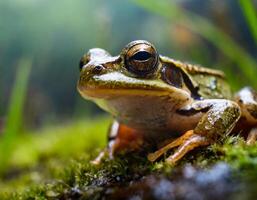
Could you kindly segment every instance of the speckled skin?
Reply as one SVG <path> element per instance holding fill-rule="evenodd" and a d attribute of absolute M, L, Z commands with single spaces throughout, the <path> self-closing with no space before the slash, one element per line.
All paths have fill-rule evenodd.
<path fill-rule="evenodd" d="M 150 161 L 154 161 L 165 152 L 171 148 L 178 147 L 177 151 L 165 160 L 170 164 L 174 163 L 184 156 L 187 152 L 199 146 L 205 146 L 215 142 L 223 135 L 228 134 L 234 129 L 238 131 L 246 128 L 250 130 L 257 126 L 257 111 L 256 94 L 251 88 L 245 88 L 236 94 L 235 98 L 232 97 L 229 86 L 226 82 L 224 75 L 221 71 L 205 68 L 177 61 L 170 58 L 159 55 L 153 45 L 146 41 L 139 40 L 129 43 L 121 52 L 119 56 L 112 57 L 109 53 L 102 49 L 92 49 L 82 57 L 80 64 L 81 69 L 80 76 L 78 83 L 78 90 L 83 97 L 93 101 L 106 111 L 113 115 L 115 121 L 110 129 L 109 138 L 109 146 L 105 152 L 111 157 L 119 151 L 143 148 L 150 144 L 151 148 L 163 147 L 147 156 Z M 251 144 L 256 140 L 255 132 L 251 138 Z M 95 163 L 99 163 L 103 154 L 96 159 Z M 169 143 L 165 142 L 173 138 L 178 138 Z M 165 146 L 160 144 L 168 144 Z"/>

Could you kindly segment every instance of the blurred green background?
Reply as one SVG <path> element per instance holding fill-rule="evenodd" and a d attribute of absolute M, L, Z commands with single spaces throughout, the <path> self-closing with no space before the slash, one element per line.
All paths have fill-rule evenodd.
<path fill-rule="evenodd" d="M 257 89 L 257 26 L 256 10 L 257 2 L 249 0 L 179 0 L 174 1 L 170 0 L 128 0 L 124 1 L 116 0 L 78 0 L 74 1 L 68 0 L 10 0 L 8 1 L 0 1 L 0 131 L 2 135 L 0 146 L 5 151 L 7 155 L 0 155 L 0 160 L 8 160 L 9 153 L 15 140 L 22 130 L 32 130 L 55 124 L 63 125 L 68 121 L 74 121 L 87 119 L 102 113 L 93 103 L 83 100 L 79 95 L 76 89 L 76 82 L 79 76 L 79 69 L 78 64 L 81 56 L 91 48 L 98 47 L 106 49 L 113 55 L 117 55 L 124 46 L 132 40 L 145 39 L 153 43 L 161 54 L 180 60 L 200 64 L 207 67 L 220 69 L 224 71 L 234 91 L 245 85 L 250 85 Z"/>

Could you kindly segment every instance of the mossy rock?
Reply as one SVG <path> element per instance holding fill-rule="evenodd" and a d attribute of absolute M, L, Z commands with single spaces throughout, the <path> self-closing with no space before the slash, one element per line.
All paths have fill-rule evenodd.
<path fill-rule="evenodd" d="M 151 163 L 143 156 L 136 154 L 122 155 L 113 160 L 106 159 L 101 165 L 97 166 L 92 165 L 89 161 L 96 155 L 105 144 L 106 130 L 110 120 L 105 118 L 101 118 L 93 121 L 88 120 L 70 124 L 61 127 L 47 128 L 43 134 L 35 133 L 26 135 L 26 141 L 22 140 L 16 144 L 16 150 L 13 154 L 7 174 L 0 184 L 1 188 L 1 192 L 0 199 L 225 199 L 256 199 L 257 195 L 255 189 L 257 185 L 257 145 L 251 146 L 246 146 L 240 137 L 226 137 L 223 142 L 211 146 L 207 148 L 200 148 L 191 152 L 176 166 L 168 166 L 161 161 L 155 163 Z M 24 155 L 24 159 L 14 159 L 19 155 Z M 43 144 L 48 145 L 45 148 Z M 49 139 L 50 143 L 46 143 Z"/>

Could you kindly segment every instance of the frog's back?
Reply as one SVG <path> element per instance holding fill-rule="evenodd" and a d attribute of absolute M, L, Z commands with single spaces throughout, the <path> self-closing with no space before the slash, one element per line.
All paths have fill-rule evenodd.
<path fill-rule="evenodd" d="M 204 98 L 209 99 L 216 99 L 214 98 L 223 99 L 231 99 L 232 94 L 231 91 L 230 87 L 226 80 L 224 73 L 221 71 L 207 68 L 197 65 L 190 64 L 165 57 L 164 60 L 172 63 L 183 70 L 187 75 L 188 77 L 188 81 L 191 81 L 194 86 L 198 89 L 198 94 Z"/>

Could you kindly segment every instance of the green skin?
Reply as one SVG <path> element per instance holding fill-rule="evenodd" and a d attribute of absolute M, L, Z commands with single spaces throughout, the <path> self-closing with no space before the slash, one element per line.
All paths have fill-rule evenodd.
<path fill-rule="evenodd" d="M 177 151 L 166 160 L 169 163 L 174 163 L 181 158 L 189 151 L 195 147 L 207 145 L 215 142 L 223 135 L 228 134 L 233 130 L 247 129 L 248 130 L 254 129 L 257 125 L 257 97 L 256 92 L 249 88 L 245 88 L 232 97 L 229 86 L 224 78 L 224 74 L 220 71 L 180 62 L 164 56 L 160 56 L 153 45 L 146 41 L 138 40 L 130 43 L 122 50 L 119 56 L 112 57 L 109 53 L 102 49 L 92 49 L 82 57 L 80 65 L 81 69 L 80 76 L 78 83 L 78 91 L 85 98 L 93 101 L 103 109 L 111 114 L 116 119 L 115 126 L 124 126 L 129 127 L 143 135 L 143 140 L 149 142 L 154 142 L 156 146 L 166 140 L 182 135 L 188 131 L 193 129 L 193 132 L 175 141 L 175 146 L 179 147 Z M 155 160 L 170 148 L 165 147 L 157 153 L 147 158 L 152 161 Z M 120 134 L 118 130 L 111 130 L 110 134 L 111 136 L 110 142 L 115 141 Z M 256 133 L 250 133 L 251 144 L 256 140 Z M 114 148 L 110 145 L 106 152 L 115 152 Z"/>

